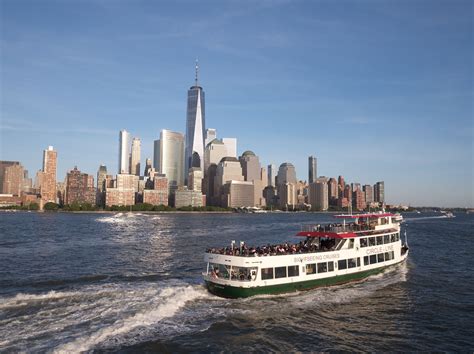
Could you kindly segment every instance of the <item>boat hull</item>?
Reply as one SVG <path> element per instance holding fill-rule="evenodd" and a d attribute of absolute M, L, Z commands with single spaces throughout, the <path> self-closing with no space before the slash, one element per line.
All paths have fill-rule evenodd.
<path fill-rule="evenodd" d="M 369 276 L 377 274 L 383 271 L 387 268 L 397 264 L 348 274 L 338 275 L 331 277 L 275 285 L 248 287 L 238 287 L 222 284 L 215 283 L 211 281 L 205 280 L 206 286 L 209 292 L 217 296 L 227 298 L 244 298 L 259 295 L 270 295 L 288 293 L 308 290 L 320 287 L 324 287 L 342 284 L 355 281 L 361 280 Z"/>

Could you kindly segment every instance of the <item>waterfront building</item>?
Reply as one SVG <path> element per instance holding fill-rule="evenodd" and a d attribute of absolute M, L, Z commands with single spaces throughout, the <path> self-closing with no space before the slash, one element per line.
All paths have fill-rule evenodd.
<path fill-rule="evenodd" d="M 196 167 L 192 167 L 189 171 L 188 178 L 188 189 L 193 191 L 202 192 L 203 173 L 201 169 Z"/>
<path fill-rule="evenodd" d="M 361 190 L 359 189 L 354 192 L 354 207 L 358 210 L 363 210 L 365 209 L 367 204 L 365 198 L 365 193 Z"/>
<path fill-rule="evenodd" d="M 195 84 L 188 90 L 187 109 L 186 134 L 185 155 L 185 168 L 184 173 L 187 177 L 190 168 L 194 167 L 203 168 L 204 162 L 204 142 L 205 120 L 205 94 L 202 87 L 199 86 L 198 81 L 198 72 L 199 68 L 196 61 L 196 68 Z"/>
<path fill-rule="evenodd" d="M 220 203 L 219 195 L 216 194 L 216 190 L 215 186 L 217 182 L 216 178 L 217 172 L 217 164 L 212 163 L 208 168 L 205 176 L 203 180 L 203 192 L 206 196 L 206 200 L 208 205 L 219 205 Z"/>
<path fill-rule="evenodd" d="M 226 148 L 228 157 L 233 157 L 237 158 L 237 139 L 235 138 L 223 138 L 222 141 Z"/>
<path fill-rule="evenodd" d="M 106 187 L 106 206 L 129 206 L 135 204 L 135 194 L 138 189 L 138 181 L 139 177 L 135 175 L 129 174 L 118 174 L 113 187 Z M 107 185 L 111 182 L 107 183 Z"/>
<path fill-rule="evenodd" d="M 338 200 L 338 207 L 343 208 L 347 208 L 349 204 L 349 200 L 345 197 L 339 197 Z"/>
<path fill-rule="evenodd" d="M 131 142 L 131 138 L 130 133 L 125 130 L 121 130 L 119 134 L 119 148 L 118 171 L 119 174 L 128 174 L 130 171 L 130 162 Z"/>
<path fill-rule="evenodd" d="M 275 187 L 275 180 L 277 171 L 276 170 L 276 166 L 272 164 L 270 164 L 267 166 L 268 176 L 267 186 L 271 186 Z"/>
<path fill-rule="evenodd" d="M 269 185 L 265 187 L 263 191 L 263 195 L 265 199 L 265 203 L 267 207 L 272 207 L 277 205 L 278 203 L 276 187 Z"/>
<path fill-rule="evenodd" d="M 217 138 L 217 134 L 216 129 L 212 129 L 210 128 L 205 130 L 205 141 L 204 145 L 205 147 L 212 141 Z"/>
<path fill-rule="evenodd" d="M 131 148 L 130 169 L 130 174 L 134 174 L 135 175 L 140 176 L 140 171 L 141 149 L 141 140 L 138 138 L 133 138 Z"/>
<path fill-rule="evenodd" d="M 359 190 L 361 190 L 361 186 L 360 183 L 351 183 L 351 192 L 354 193 Z"/>
<path fill-rule="evenodd" d="M 22 192 L 24 188 L 24 174 L 25 172 L 22 165 L 19 162 L 14 164 L 8 165 L 4 168 L 2 188 L 2 194 L 10 194 L 14 196 L 21 196 Z"/>
<path fill-rule="evenodd" d="M 22 191 L 25 193 L 34 193 L 33 186 L 33 182 L 31 178 L 29 178 L 28 174 L 28 170 L 24 170 L 23 182 L 22 187 Z"/>
<path fill-rule="evenodd" d="M 321 177 L 316 179 L 314 183 L 309 183 L 309 200 L 313 210 L 318 210 L 323 211 L 327 210 L 329 205 L 328 200 L 328 179 L 325 177 Z"/>
<path fill-rule="evenodd" d="M 347 199 L 348 201 L 348 203 L 352 203 L 352 197 L 351 186 L 348 184 L 346 184 L 344 188 L 344 190 L 343 197 Z"/>
<path fill-rule="evenodd" d="M 190 190 L 183 186 L 180 187 L 173 193 L 174 205 L 177 208 L 186 207 L 190 206 L 191 207 L 200 207 L 204 206 L 204 198 L 201 192 L 199 191 Z"/>
<path fill-rule="evenodd" d="M 315 182 L 317 177 L 318 177 L 317 172 L 317 158 L 313 156 L 309 156 L 308 161 L 308 183 L 310 184 Z"/>
<path fill-rule="evenodd" d="M 86 203 L 94 205 L 96 201 L 96 190 L 94 187 L 94 181 L 93 176 L 85 173 L 81 173 L 75 166 L 74 169 L 68 172 L 66 177 L 65 190 L 65 196 L 64 205 L 70 205 L 76 203 Z"/>
<path fill-rule="evenodd" d="M 143 192 L 143 202 L 154 205 L 163 205 L 168 206 L 169 202 L 168 181 L 165 175 L 156 173 L 153 173 L 151 181 L 151 185 L 152 189 L 145 189 Z"/>
<path fill-rule="evenodd" d="M 328 182 L 328 194 L 329 204 L 334 206 L 337 205 L 338 195 L 338 184 L 335 178 L 330 178 Z"/>
<path fill-rule="evenodd" d="M 144 171 L 144 176 L 148 177 L 149 175 L 150 177 L 150 172 L 152 168 L 152 161 L 149 157 L 148 159 L 147 157 L 145 166 Z"/>
<path fill-rule="evenodd" d="M 365 195 L 365 198 L 366 204 L 370 205 L 370 204 L 374 202 L 373 193 L 373 187 L 370 185 L 364 185 L 363 187 L 363 191 Z"/>
<path fill-rule="evenodd" d="M 385 202 L 385 197 L 384 182 L 382 181 L 378 181 L 374 186 L 374 201 L 380 203 L 378 204 L 383 205 Z"/>
<path fill-rule="evenodd" d="M 57 193 L 56 188 L 56 182 L 57 160 L 57 153 L 51 145 L 45 150 L 43 152 L 43 165 L 41 173 L 41 183 L 40 187 L 41 203 L 40 207 L 41 210 L 45 203 L 51 202 L 56 203 L 56 197 Z"/>
<path fill-rule="evenodd" d="M 20 165 L 20 162 L 16 161 L 0 161 L 0 194 L 11 194 L 9 193 L 5 193 L 5 191 L 3 189 L 4 181 L 5 169 L 10 166 L 16 165 Z"/>
<path fill-rule="evenodd" d="M 236 208 L 239 207 L 250 207 L 255 205 L 254 194 L 254 186 L 253 182 L 237 180 L 230 180 L 225 183 L 222 188 L 222 200 L 221 205 L 224 207 Z"/>
<path fill-rule="evenodd" d="M 106 187 L 107 167 L 104 165 L 100 165 L 97 174 L 96 198 L 96 205 L 102 207 L 106 206 L 105 205 L 105 193 Z"/>
<path fill-rule="evenodd" d="M 165 174 L 168 180 L 168 184 L 170 191 L 177 189 L 179 187 L 184 185 L 184 138 L 183 134 L 164 129 L 160 132 L 159 149 L 159 168 L 158 170 L 160 174 Z"/>

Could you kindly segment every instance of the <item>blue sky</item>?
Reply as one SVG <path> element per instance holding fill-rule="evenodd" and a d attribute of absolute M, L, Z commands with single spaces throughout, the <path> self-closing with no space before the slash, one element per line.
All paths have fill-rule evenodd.
<path fill-rule="evenodd" d="M 298 177 L 307 180 L 307 156 L 318 156 L 318 174 L 328 176 L 343 175 L 348 182 L 373 183 L 384 179 L 388 202 L 417 205 L 474 206 L 473 150 L 473 2 L 456 0 L 396 1 L 151 1 L 73 0 L 51 1 L 1 0 L 1 83 L 0 160 L 20 160 L 32 175 L 41 167 L 42 150 L 50 144 L 58 150 L 58 178 L 63 179 L 67 171 L 76 165 L 84 172 L 95 174 L 100 163 L 105 163 L 110 171 L 117 173 L 118 130 L 125 129 L 142 139 L 142 160 L 152 156 L 152 145 L 162 128 L 185 132 L 186 91 L 193 83 L 195 57 L 200 61 L 200 82 L 206 93 L 207 128 L 217 128 L 219 137 L 237 137 L 239 152 L 252 149 L 264 164 L 290 161 L 296 166 Z"/>

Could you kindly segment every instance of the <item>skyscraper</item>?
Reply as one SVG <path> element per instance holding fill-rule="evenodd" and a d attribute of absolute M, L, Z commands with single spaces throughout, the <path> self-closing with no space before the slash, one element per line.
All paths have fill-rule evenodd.
<path fill-rule="evenodd" d="M 173 132 L 169 130 L 162 130 L 160 134 L 159 147 L 159 172 L 167 177 L 170 190 L 174 190 L 184 185 L 184 168 L 183 164 L 184 160 L 184 138 L 183 134 L 177 132 Z"/>
<path fill-rule="evenodd" d="M 43 166 L 41 174 L 41 183 L 40 187 L 41 201 L 41 207 L 46 203 L 51 202 L 56 203 L 56 181 L 57 159 L 57 153 L 50 145 L 43 153 Z"/>
<path fill-rule="evenodd" d="M 297 192 L 296 188 L 297 180 L 295 168 L 292 164 L 287 162 L 281 164 L 278 171 L 277 182 L 277 189 L 279 200 L 279 204 L 282 208 L 296 205 L 297 197 Z"/>
<path fill-rule="evenodd" d="M 146 160 L 146 164 L 144 170 L 144 176 L 150 176 L 150 174 L 152 167 L 152 162 L 150 158 L 147 158 Z"/>
<path fill-rule="evenodd" d="M 99 169 L 97 173 L 97 178 L 96 199 L 96 204 L 99 206 L 103 207 L 105 204 L 105 191 L 106 187 L 107 167 L 104 165 L 100 165 Z"/>
<path fill-rule="evenodd" d="M 269 164 L 268 167 L 268 179 L 267 186 L 271 186 L 275 187 L 276 168 L 276 166 L 272 164 Z"/>
<path fill-rule="evenodd" d="M 74 169 L 67 173 L 66 182 L 66 193 L 65 204 L 70 205 L 74 203 L 86 203 L 94 205 L 96 200 L 96 194 L 93 180 L 93 176 L 82 172 L 75 167 Z"/>
<path fill-rule="evenodd" d="M 154 171 L 159 171 L 160 167 L 160 141 L 159 139 L 154 141 L 153 166 L 153 168 L 156 170 Z"/>
<path fill-rule="evenodd" d="M 16 196 L 20 196 L 23 189 L 24 170 L 21 164 L 13 164 L 6 167 L 4 171 L 3 182 L 3 187 L 1 186 L 2 193 L 7 194 L 11 194 Z"/>
<path fill-rule="evenodd" d="M 383 204 L 385 203 L 385 199 L 384 182 L 382 181 L 378 181 L 374 186 L 374 191 L 373 189 L 374 195 L 374 201 L 376 202 L 380 202 L 378 203 Z"/>
<path fill-rule="evenodd" d="M 216 129 L 208 128 L 210 129 L 206 129 L 205 134 L 205 142 L 204 147 L 205 147 L 212 141 L 217 138 L 217 134 Z"/>
<path fill-rule="evenodd" d="M 186 133 L 185 156 L 185 169 L 184 173 L 187 178 L 187 176 L 190 168 L 197 167 L 203 169 L 204 159 L 204 142 L 205 120 L 205 94 L 202 88 L 198 84 L 198 73 L 199 67 L 196 61 L 195 70 L 196 68 L 195 85 L 188 90 L 187 111 Z"/>
<path fill-rule="evenodd" d="M 317 177 L 317 158 L 313 156 L 309 156 L 308 161 L 308 183 L 310 184 L 315 182 Z"/>
<path fill-rule="evenodd" d="M 130 169 L 130 174 L 140 176 L 140 169 L 141 147 L 141 142 L 139 138 L 133 138 L 131 148 Z"/>
<path fill-rule="evenodd" d="M 125 130 L 121 130 L 119 134 L 119 148 L 118 171 L 119 174 L 128 174 L 130 171 L 130 162 L 131 140 L 130 134 Z"/>

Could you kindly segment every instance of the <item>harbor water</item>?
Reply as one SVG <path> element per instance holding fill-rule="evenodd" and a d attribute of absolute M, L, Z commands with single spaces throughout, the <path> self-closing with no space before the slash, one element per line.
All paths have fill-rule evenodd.
<path fill-rule="evenodd" d="M 437 214 L 407 214 L 401 231 L 407 230 L 410 253 L 407 262 L 360 282 L 296 293 L 234 300 L 218 298 L 208 293 L 203 285 L 201 273 L 205 268 L 203 253 L 206 248 L 230 245 L 231 239 L 255 245 L 299 240 L 294 236 L 302 224 L 334 222 L 330 214 L 294 213 L 248 214 L 82 214 L 13 212 L 0 214 L 0 352 L 38 352 L 119 351 L 162 352 L 277 351 L 472 351 L 474 347 L 474 215 L 456 214 L 456 218 L 447 218 Z"/>

